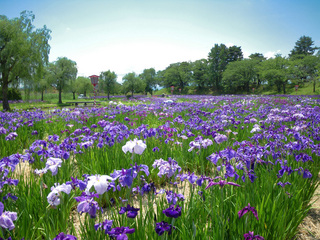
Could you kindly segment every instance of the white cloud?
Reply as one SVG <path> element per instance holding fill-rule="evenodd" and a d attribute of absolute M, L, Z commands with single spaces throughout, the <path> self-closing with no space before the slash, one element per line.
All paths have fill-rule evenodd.
<path fill-rule="evenodd" d="M 275 51 L 269 51 L 264 54 L 264 57 L 268 58 L 267 59 L 275 57 L 275 55 L 280 53 L 281 51 L 282 50 L 277 50 Z"/>

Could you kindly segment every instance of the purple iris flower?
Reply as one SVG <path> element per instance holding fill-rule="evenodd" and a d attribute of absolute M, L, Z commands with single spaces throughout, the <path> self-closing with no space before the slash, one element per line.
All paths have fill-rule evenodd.
<path fill-rule="evenodd" d="M 128 203 L 127 207 L 121 207 L 120 212 L 119 210 L 119 214 L 125 214 L 123 213 L 127 212 L 127 217 L 130 218 L 135 218 L 137 216 L 138 212 L 141 209 L 139 208 L 134 208 L 132 205 L 131 207 Z"/>
<path fill-rule="evenodd" d="M 155 168 L 158 168 L 159 170 L 158 176 L 161 177 L 165 175 L 169 178 L 173 176 L 177 171 L 178 174 L 181 170 L 181 168 L 175 160 L 169 157 L 168 160 L 169 161 L 166 161 L 162 159 L 155 160 L 152 166 Z"/>
<path fill-rule="evenodd" d="M 4 211 L 4 206 L 2 202 L 0 202 L 0 225 L 3 229 L 4 228 L 11 230 L 15 228 L 15 226 L 13 222 L 14 221 L 17 219 L 17 213 L 15 212 Z"/>
<path fill-rule="evenodd" d="M 251 206 L 250 207 L 250 203 L 247 204 L 249 205 L 243 208 L 243 209 L 238 212 L 238 215 L 240 219 L 245 213 L 246 215 L 246 213 L 251 211 L 256 218 L 258 220 L 259 220 L 258 218 L 258 214 L 255 208 Z"/>
<path fill-rule="evenodd" d="M 110 231 L 113 223 L 113 220 L 107 220 L 107 218 L 104 222 L 100 223 L 94 225 L 94 227 L 96 231 L 100 228 L 104 230 L 105 230 L 105 234 L 109 233 L 107 232 Z"/>
<path fill-rule="evenodd" d="M 38 135 L 38 134 L 37 130 L 33 130 L 35 131 L 32 131 L 31 135 Z"/>
<path fill-rule="evenodd" d="M 249 231 L 249 233 L 244 234 L 245 240 L 256 240 L 254 239 L 259 240 L 264 240 L 264 238 L 262 236 L 258 235 L 254 235 L 254 232 Z"/>
<path fill-rule="evenodd" d="M 73 190 L 74 189 L 77 187 L 82 191 L 86 189 L 87 183 L 81 180 L 78 180 L 76 176 L 76 178 L 71 177 L 71 181 L 67 181 L 66 184 L 71 185 Z"/>
<path fill-rule="evenodd" d="M 131 234 L 135 232 L 135 230 L 134 228 L 130 229 L 129 227 L 117 227 L 112 229 L 108 232 L 108 233 L 110 237 L 115 239 L 118 240 L 127 240 L 128 238 L 127 234 Z"/>
<path fill-rule="evenodd" d="M 102 212 L 102 208 L 100 208 L 97 202 L 95 200 L 94 202 L 94 197 L 99 197 L 99 194 L 89 194 L 87 195 L 84 191 L 81 196 L 77 197 L 75 197 L 76 202 L 80 202 L 77 208 L 78 212 L 81 214 L 85 212 L 89 214 L 91 218 L 95 218 L 97 210 L 101 209 L 101 210 Z"/>
<path fill-rule="evenodd" d="M 15 132 L 12 132 L 8 134 L 5 138 L 6 141 L 12 140 L 16 140 L 14 139 L 19 135 Z"/>
<path fill-rule="evenodd" d="M 166 222 L 162 221 L 163 222 L 156 223 L 155 232 L 156 230 L 156 232 L 159 236 L 163 235 L 164 232 L 168 232 L 168 235 L 171 235 L 172 231 L 172 229 L 175 229 L 175 227 L 174 227 L 170 224 Z"/>
<path fill-rule="evenodd" d="M 214 139 L 217 144 L 221 144 L 223 142 L 228 140 L 226 139 L 228 139 L 226 135 L 221 134 L 217 134 Z"/>
<path fill-rule="evenodd" d="M 168 217 L 175 218 L 179 218 L 177 217 L 181 216 L 181 208 L 178 204 L 175 209 L 175 205 L 170 205 L 170 207 L 164 210 L 163 211 L 164 214 Z"/>
<path fill-rule="evenodd" d="M 205 189 L 207 189 L 212 186 L 215 185 L 219 185 L 221 188 L 225 186 L 226 185 L 231 185 L 240 187 L 240 185 L 233 182 L 228 182 L 224 180 L 220 180 L 219 182 L 214 182 L 211 180 Z"/>
<path fill-rule="evenodd" d="M 65 234 L 62 232 L 58 234 L 53 240 L 77 240 L 77 238 L 75 236 L 67 234 Z"/>
<path fill-rule="evenodd" d="M 182 194 L 178 194 L 171 191 L 166 191 L 166 196 L 168 203 L 168 204 L 172 204 L 174 205 L 179 201 L 184 201 L 185 199 L 184 195 Z"/>
<path fill-rule="evenodd" d="M 283 182 L 278 182 L 277 185 L 281 186 L 283 188 L 287 185 L 291 185 L 291 183 L 289 182 L 281 183 Z"/>
<path fill-rule="evenodd" d="M 142 164 L 138 165 L 136 164 L 131 168 L 129 169 L 115 170 L 110 176 L 115 179 L 119 178 L 119 181 L 122 187 L 126 186 L 131 187 L 133 180 L 133 179 L 137 177 L 138 172 L 143 171 L 148 177 L 149 173 L 149 169 L 147 165 Z"/>

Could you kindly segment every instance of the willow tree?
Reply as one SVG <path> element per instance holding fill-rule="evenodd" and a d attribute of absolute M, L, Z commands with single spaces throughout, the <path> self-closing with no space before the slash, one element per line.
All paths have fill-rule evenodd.
<path fill-rule="evenodd" d="M 0 82 L 2 88 L 3 106 L 3 110 L 8 111 L 10 110 L 8 99 L 8 86 L 21 78 L 33 79 L 33 76 L 38 74 L 48 62 L 48 57 L 50 49 L 50 45 L 48 43 L 51 31 L 45 26 L 40 29 L 35 29 L 32 23 L 36 17 L 31 13 L 33 12 L 22 11 L 19 18 L 8 19 L 5 15 L 0 15 L 0 71 L 1 75 Z"/>
<path fill-rule="evenodd" d="M 49 70 L 51 77 L 50 75 L 50 80 L 51 86 L 55 88 L 59 93 L 59 99 L 58 103 L 62 105 L 62 91 L 67 88 L 71 86 L 69 85 L 76 79 L 77 75 L 77 69 L 76 62 L 73 61 L 65 57 L 62 57 L 57 59 L 57 61 L 50 63 Z"/>

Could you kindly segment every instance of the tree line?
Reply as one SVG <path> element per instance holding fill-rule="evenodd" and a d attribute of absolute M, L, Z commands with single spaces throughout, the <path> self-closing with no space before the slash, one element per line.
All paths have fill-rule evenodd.
<path fill-rule="evenodd" d="M 275 89 L 280 93 L 286 93 L 288 85 L 299 85 L 309 82 L 313 82 L 313 91 L 315 92 L 316 84 L 319 78 L 320 60 L 320 52 L 310 36 L 302 36 L 296 42 L 288 57 L 277 55 L 268 59 L 261 53 L 253 53 L 248 58 L 244 58 L 241 46 L 232 46 L 228 47 L 224 44 L 215 44 L 210 50 L 207 58 L 194 61 L 185 61 L 170 64 L 166 69 L 157 71 L 153 68 L 145 69 L 140 75 L 134 72 L 128 73 L 122 78 L 122 84 L 117 82 L 117 74 L 109 69 L 100 73 L 98 90 L 104 92 L 109 99 L 111 94 L 121 94 L 148 93 L 152 94 L 158 88 L 169 88 L 173 85 L 175 93 L 187 93 L 190 87 L 201 93 L 212 92 L 216 94 L 238 94 L 254 92 L 254 89 Z M 56 89 L 59 94 L 59 103 L 62 103 L 61 94 L 64 91 L 72 92 L 74 100 L 77 93 L 90 94 L 93 90 L 89 77 L 77 76 L 77 63 L 66 57 L 62 57 L 53 62 L 48 62 L 48 57 L 50 50 L 49 40 L 51 31 L 45 26 L 36 30 L 32 23 L 35 17 L 31 12 L 23 11 L 19 18 L 9 19 L 5 16 L 0 15 L 0 84 L 2 89 L 3 109 L 10 110 L 8 99 L 8 90 L 9 86 L 16 88 L 23 85 L 26 95 L 30 91 L 37 91 L 41 93 L 41 100 L 43 100 L 45 91 L 50 88 Z"/>

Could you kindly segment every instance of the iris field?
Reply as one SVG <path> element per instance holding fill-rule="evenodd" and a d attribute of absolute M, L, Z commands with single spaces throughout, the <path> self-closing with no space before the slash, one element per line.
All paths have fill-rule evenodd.
<path fill-rule="evenodd" d="M 90 239 L 248 239 L 289 239 L 294 239 L 298 228 L 311 206 L 311 199 L 319 183 L 318 175 L 320 170 L 320 99 L 302 96 L 277 97 L 239 96 L 179 96 L 174 98 L 142 98 L 131 100 L 118 99 L 112 101 L 105 107 L 52 109 L 48 110 L 37 109 L 26 111 L 0 112 L 0 168 L 1 172 L 0 217 L 0 239 L 53 239 L 57 240 Z"/>

